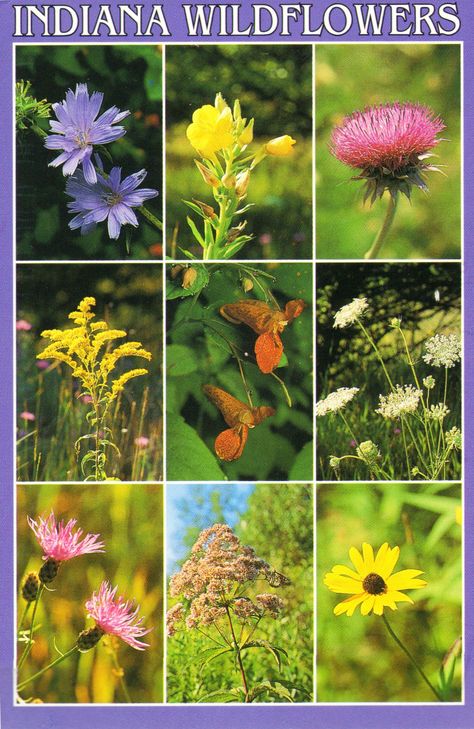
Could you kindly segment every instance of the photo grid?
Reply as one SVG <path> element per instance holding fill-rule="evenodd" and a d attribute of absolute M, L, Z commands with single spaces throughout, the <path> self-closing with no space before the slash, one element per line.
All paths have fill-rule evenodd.
<path fill-rule="evenodd" d="M 15 45 L 16 171 L 16 528 L 17 704 L 320 705 L 463 703 L 462 302 L 461 111 L 462 43 L 172 44 L 20 44 Z"/>

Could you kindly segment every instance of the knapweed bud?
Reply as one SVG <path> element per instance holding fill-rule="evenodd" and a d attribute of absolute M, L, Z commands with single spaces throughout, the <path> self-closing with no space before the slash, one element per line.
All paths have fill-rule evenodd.
<path fill-rule="evenodd" d="M 360 458 L 371 467 L 376 466 L 378 461 L 381 459 L 381 455 L 379 449 L 371 440 L 362 442 L 357 448 L 356 452 L 359 457 Z"/>
<path fill-rule="evenodd" d="M 241 283 L 243 291 L 246 293 L 250 292 L 253 288 L 254 286 L 253 282 L 250 278 L 246 277 L 243 277 Z"/>
<path fill-rule="evenodd" d="M 215 101 L 214 104 L 215 108 L 217 108 L 219 112 L 221 112 L 228 108 L 228 104 L 227 103 L 220 92 L 218 92 L 215 97 Z"/>
<path fill-rule="evenodd" d="M 40 585 L 40 581 L 37 573 L 31 571 L 26 577 L 22 585 L 21 592 L 22 596 L 26 602 L 31 602 L 35 601 L 38 594 L 39 589 Z"/>
<path fill-rule="evenodd" d="M 183 289 L 190 289 L 196 281 L 197 276 L 197 272 L 195 268 L 189 266 L 186 270 L 183 276 L 182 285 Z"/>
<path fill-rule="evenodd" d="M 236 184 L 236 178 L 234 174 L 231 174 L 227 173 L 221 178 L 221 182 L 224 187 L 228 189 L 232 189 L 235 188 Z"/>
<path fill-rule="evenodd" d="M 429 390 L 433 389 L 435 386 L 435 379 L 430 375 L 423 379 L 423 384 L 426 389 Z"/>
<path fill-rule="evenodd" d="M 240 198 L 244 197 L 247 191 L 250 179 L 250 171 L 248 169 L 244 171 L 239 173 L 236 178 L 236 183 L 235 187 L 236 195 Z"/>
<path fill-rule="evenodd" d="M 265 150 L 267 154 L 274 156 L 288 156 L 293 150 L 293 145 L 297 142 L 291 136 L 287 135 L 282 136 L 278 137 L 271 140 L 265 145 Z"/>
<path fill-rule="evenodd" d="M 59 570 L 61 562 L 52 558 L 48 558 L 44 563 L 38 572 L 40 581 L 44 584 L 47 584 L 53 581 L 57 575 Z"/>
<path fill-rule="evenodd" d="M 80 652 L 86 652 L 94 647 L 100 640 L 104 634 L 104 632 L 99 626 L 95 626 L 95 627 L 84 630 L 79 634 L 77 641 L 77 647 Z"/>
<path fill-rule="evenodd" d="M 252 118 L 246 126 L 243 131 L 238 140 L 241 146 L 246 146 L 253 141 L 253 133 L 254 119 Z"/>
<path fill-rule="evenodd" d="M 218 178 L 204 165 L 200 161 L 195 159 L 195 163 L 205 182 L 209 185 L 213 187 L 218 187 L 220 183 Z"/>

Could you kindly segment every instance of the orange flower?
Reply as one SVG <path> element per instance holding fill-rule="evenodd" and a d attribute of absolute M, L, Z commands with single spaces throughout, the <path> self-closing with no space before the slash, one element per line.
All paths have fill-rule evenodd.
<path fill-rule="evenodd" d="M 237 324 L 243 323 L 250 327 L 253 331 L 259 334 L 254 347 L 258 366 L 263 373 L 271 373 L 278 365 L 284 350 L 280 335 L 286 326 L 301 314 L 305 305 L 301 298 L 287 303 L 284 310 L 273 309 L 269 304 L 258 300 L 244 300 L 231 304 L 226 304 L 220 308 L 221 315 L 230 322 Z"/>
<path fill-rule="evenodd" d="M 235 398 L 220 388 L 208 384 L 203 386 L 203 390 L 208 398 L 220 411 L 229 428 L 221 432 L 217 437 L 214 445 L 216 454 L 221 460 L 228 461 L 236 460 L 241 456 L 247 440 L 249 428 L 253 428 L 267 418 L 275 414 L 275 410 L 267 406 L 256 407 L 252 408 L 248 405 Z"/>

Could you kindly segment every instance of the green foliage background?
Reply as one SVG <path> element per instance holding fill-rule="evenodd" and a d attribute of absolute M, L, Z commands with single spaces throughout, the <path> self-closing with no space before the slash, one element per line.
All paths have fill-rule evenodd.
<path fill-rule="evenodd" d="M 378 615 L 362 616 L 358 608 L 353 617 L 333 615 L 334 606 L 348 596 L 330 592 L 323 584 L 324 575 L 336 564 L 351 565 L 348 554 L 351 546 L 361 549 L 362 542 L 367 541 L 377 550 L 386 540 L 391 546 L 401 546 L 401 555 L 394 572 L 409 568 L 424 570 L 427 587 L 407 592 L 415 601 L 414 605 L 400 603 L 396 613 L 387 608 L 385 613 L 391 626 L 417 660 L 433 684 L 437 687 L 437 674 L 444 656 L 462 633 L 462 529 L 456 521 L 456 509 L 461 506 L 461 488 L 459 484 L 435 483 L 422 486 L 408 483 L 317 485 L 317 619 L 318 641 L 317 676 L 317 700 L 323 702 L 376 702 L 437 701 L 407 657 L 395 643 Z M 461 695 L 461 661 L 458 660 L 450 700 L 459 702 Z"/>
<path fill-rule="evenodd" d="M 36 356 L 48 342 L 39 336 L 44 329 L 69 328 L 73 323 L 67 318 L 84 296 L 95 296 L 96 302 L 96 319 L 105 318 L 111 325 L 128 331 L 128 340 L 139 340 L 154 355 L 150 362 L 125 357 L 122 361 L 124 369 L 146 366 L 150 374 L 130 381 L 121 395 L 118 408 L 112 420 L 113 437 L 121 452 L 120 464 L 111 452 L 109 469 L 115 477 L 128 480 L 152 480 L 161 478 L 162 470 L 162 264 L 113 265 L 65 265 L 57 266 L 44 264 L 18 265 L 17 280 L 18 302 L 17 317 L 28 321 L 33 326 L 29 331 L 17 331 L 17 412 L 29 411 L 37 417 L 33 423 L 18 417 L 18 478 L 22 480 L 82 480 L 74 449 L 74 441 L 89 430 L 85 418 L 88 408 L 78 397 L 77 383 L 71 376 L 70 368 L 50 360 L 48 369 L 39 369 Z M 149 437 L 149 448 L 139 448 L 133 441 L 140 436 Z"/>
<path fill-rule="evenodd" d="M 239 257 L 250 259 L 275 258 L 312 258 L 312 141 L 312 51 L 309 45 L 246 45 L 222 44 L 195 46 L 169 46 L 166 51 L 166 102 L 167 226 L 168 254 L 176 258 L 184 258 L 177 250 L 175 255 L 170 245 L 175 225 L 179 225 L 177 240 L 179 245 L 200 257 L 200 250 L 193 248 L 193 238 L 185 220 L 189 210 L 181 200 L 196 198 L 212 204 L 212 196 L 193 163 L 196 154 L 184 134 L 194 111 L 204 104 L 213 104 L 216 92 L 220 91 L 230 105 L 239 97 L 244 118 L 255 118 L 253 149 L 275 137 L 288 134 L 297 140 L 293 155 L 287 158 L 266 158 L 252 174 L 247 201 L 256 205 L 246 216 L 249 222 L 246 231 L 256 238 L 245 246 Z"/>
<path fill-rule="evenodd" d="M 169 573 L 177 572 L 201 530 L 217 522 L 230 524 L 243 543 L 252 546 L 258 555 L 292 580 L 292 585 L 278 589 L 268 588 L 269 592 L 275 592 L 285 600 L 285 609 L 280 619 L 265 619 L 258 630 L 259 636 L 288 651 L 288 662 L 283 662 L 281 674 L 273 658 L 264 651 L 246 651 L 244 662 L 250 685 L 265 679 L 276 682 L 280 679 L 297 684 L 304 690 L 292 692 L 295 701 L 309 701 L 313 691 L 313 493 L 311 486 L 295 484 L 287 485 L 263 484 L 247 487 L 237 484 L 230 486 L 168 485 L 167 500 L 171 490 L 182 497 L 177 503 L 179 516 L 168 527 L 176 540 L 180 540 L 184 559 L 173 565 Z M 167 702 L 197 702 L 207 692 L 239 685 L 240 679 L 239 672 L 225 656 L 203 666 L 203 652 L 211 643 L 196 631 L 182 631 L 167 640 Z M 264 701 L 276 700 L 266 695 Z"/>
<path fill-rule="evenodd" d="M 429 402 L 436 403 L 443 400 L 444 368 L 436 368 L 422 362 L 423 343 L 434 334 L 459 332 L 461 323 L 460 266 L 456 263 L 430 264 L 421 263 L 403 264 L 326 263 L 317 265 L 317 388 L 319 400 L 340 387 L 359 387 L 360 391 L 344 412 L 359 441 L 370 439 L 376 443 L 391 466 L 394 479 L 402 477 L 404 467 L 398 422 L 386 420 L 373 412 L 378 405 L 378 395 L 387 393 L 387 382 L 375 354 L 357 325 L 334 329 L 334 314 L 344 305 L 359 297 L 368 297 L 369 308 L 363 322 L 381 351 L 394 384 L 411 384 L 413 380 L 400 339 L 388 325 L 392 317 L 400 318 L 421 379 L 430 374 L 437 380 Z M 329 415 L 317 418 L 317 458 L 319 479 L 330 480 L 336 475 L 327 463 L 331 455 L 340 456 L 354 451 L 354 443 L 340 417 Z M 445 421 L 445 430 L 461 423 L 461 369 L 459 364 L 449 370 L 448 406 L 451 412 Z M 342 479 L 367 479 L 366 465 L 349 461 L 350 465 L 341 464 Z M 460 457 L 451 476 L 458 479 L 460 470 Z"/>
<path fill-rule="evenodd" d="M 163 577 L 162 484 L 64 485 L 46 484 L 17 486 L 17 562 L 18 590 L 26 573 L 39 570 L 42 564 L 40 547 L 27 523 L 27 517 L 47 517 L 52 508 L 57 519 L 68 520 L 75 517 L 85 533 L 99 533 L 105 543 L 105 553 L 81 556 L 63 564 L 49 591 L 45 590 L 38 606 L 34 647 L 21 672 L 21 680 L 38 671 L 58 656 L 55 646 L 64 652 L 73 646 L 80 631 L 94 623 L 87 618 L 84 604 L 105 579 L 118 588 L 118 593 L 139 603 L 145 626 L 154 629 L 143 639 L 151 646 L 141 653 L 117 639 L 117 653 L 133 703 L 163 701 Z M 125 702 L 107 645 L 110 638 L 104 637 L 97 647 L 83 654 L 73 656 L 39 678 L 20 693 L 23 699 L 30 697 L 53 703 L 104 703 Z M 25 603 L 20 595 L 18 605 L 18 616 L 20 620 Z M 19 656 L 23 644 L 19 643 Z"/>
<path fill-rule="evenodd" d="M 446 128 L 439 136 L 449 139 L 437 146 L 434 164 L 439 164 L 445 176 L 433 172 L 428 174 L 429 195 L 425 195 L 418 189 L 413 189 L 412 204 L 404 198 L 400 200 L 393 227 L 382 249 L 382 258 L 460 258 L 460 153 L 460 46 L 456 44 L 387 44 L 325 44 L 316 46 L 316 134 L 317 254 L 319 258 L 361 258 L 369 248 L 382 223 L 387 203 L 385 199 L 375 202 L 372 208 L 363 204 L 362 183 L 350 180 L 356 173 L 331 155 L 328 147 L 333 127 L 340 124 L 345 116 L 371 105 L 395 101 L 420 103 L 429 107 L 444 120 Z"/>
<path fill-rule="evenodd" d="M 63 45 L 44 46 L 31 44 L 16 47 L 16 78 L 32 81 L 31 95 L 53 103 L 63 101 L 68 88 L 75 89 L 77 83 L 87 83 L 89 92 L 98 91 L 105 93 L 101 113 L 115 104 L 120 110 L 130 110 L 131 114 L 123 123 L 128 134 L 107 146 L 116 166 L 122 167 L 122 178 L 143 168 L 149 171 L 144 186 L 157 189 L 161 195 L 147 204 L 161 220 L 162 216 L 162 47 L 156 44 L 67 46 Z M 71 217 L 65 206 L 70 199 L 65 193 L 65 181 L 61 169 L 47 166 L 57 155 L 54 150 L 45 150 L 42 139 L 30 131 L 17 134 L 17 258 L 44 260 L 122 259 L 127 257 L 123 228 L 119 241 L 109 239 L 105 224 L 100 224 L 94 232 L 84 236 L 67 228 Z M 138 215 L 140 226 L 132 231 L 131 258 L 151 258 L 162 255 L 155 245 L 161 243 L 161 235 Z M 45 119 L 41 124 L 45 131 L 49 131 L 49 122 Z M 112 165 L 103 157 L 106 172 Z"/>
<path fill-rule="evenodd" d="M 242 278 L 248 278 L 249 269 L 243 264 L 224 263 L 212 265 L 197 264 L 196 293 L 183 289 L 181 274 L 173 280 L 168 265 L 167 312 L 168 341 L 167 352 L 167 480 L 265 480 L 269 478 L 303 480 L 311 480 L 313 467 L 312 376 L 312 269 L 310 264 L 288 264 L 278 263 L 252 267 L 263 286 L 270 288 L 282 308 L 289 299 L 303 298 L 307 306 L 303 314 L 290 324 L 282 335 L 285 352 L 276 374 L 283 380 L 291 395 L 293 406 L 289 407 L 281 387 L 275 378 L 261 373 L 254 360 L 253 350 L 256 336 L 249 327 L 231 325 L 219 315 L 219 306 L 247 298 L 263 298 L 262 290 L 256 285 L 246 296 L 242 288 Z M 219 463 L 214 453 L 214 442 L 217 435 L 227 427 L 219 411 L 208 401 L 201 388 L 205 384 L 212 384 L 222 388 L 243 402 L 247 401 L 237 362 L 222 335 L 233 343 L 245 360 L 244 367 L 255 405 L 269 405 L 276 409 L 276 414 L 251 430 L 242 456 L 236 461 Z"/>

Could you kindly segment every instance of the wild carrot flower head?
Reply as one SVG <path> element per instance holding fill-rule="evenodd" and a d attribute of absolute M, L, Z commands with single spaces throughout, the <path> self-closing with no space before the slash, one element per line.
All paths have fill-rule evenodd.
<path fill-rule="evenodd" d="M 438 169 L 425 161 L 432 156 L 429 151 L 443 140 L 436 136 L 445 128 L 443 122 L 428 108 L 419 104 L 396 102 L 369 107 L 361 111 L 357 111 L 345 118 L 342 124 L 333 130 L 330 145 L 330 152 L 342 162 L 351 167 L 360 169 L 361 173 L 357 179 L 365 179 L 367 185 L 366 200 L 370 195 L 372 202 L 387 189 L 393 197 L 399 191 L 410 197 L 412 184 L 426 191 L 427 187 L 423 176 L 426 171 Z"/>
<path fill-rule="evenodd" d="M 140 606 L 134 606 L 130 601 L 117 594 L 117 587 L 113 588 L 107 581 L 103 581 L 99 588 L 85 604 L 88 615 L 104 633 L 116 636 L 137 650 L 143 650 L 150 645 L 137 639 L 149 633 L 152 629 L 147 629 L 142 625 L 144 618 L 138 616 Z"/>
<path fill-rule="evenodd" d="M 374 411 L 388 419 L 396 419 L 403 415 L 410 414 L 415 412 L 422 397 L 422 391 L 411 385 L 397 385 L 394 390 L 387 395 L 379 395 L 379 407 Z"/>
<path fill-rule="evenodd" d="M 359 388 L 355 387 L 352 388 L 342 387 L 331 393 L 326 397 L 317 402 L 316 407 L 316 415 L 320 417 L 328 414 L 337 412 L 345 407 L 355 396 L 359 392 Z"/>
<path fill-rule="evenodd" d="M 334 321 L 333 328 L 344 328 L 354 323 L 364 315 L 368 307 L 368 303 L 366 297 L 361 297 L 359 298 L 354 298 L 353 301 L 345 305 L 338 310 L 334 316 Z"/>
<path fill-rule="evenodd" d="M 79 164 L 81 164 L 86 181 L 92 184 L 98 180 L 91 158 L 94 145 L 101 145 L 112 142 L 126 134 L 126 130 L 121 126 L 113 126 L 129 115 L 129 111 L 120 112 L 114 105 L 98 117 L 104 94 L 95 91 L 89 96 L 87 84 L 77 84 L 75 92 L 69 89 L 63 102 L 53 104 L 52 108 L 58 120 L 51 120 L 50 125 L 52 133 L 45 138 L 45 146 L 49 149 L 63 150 L 60 155 L 49 165 L 55 167 L 63 165 L 63 175 L 70 175 L 74 173 Z"/>
<path fill-rule="evenodd" d="M 27 516 L 28 524 L 33 531 L 43 551 L 43 560 L 51 559 L 59 562 L 66 561 L 78 556 L 89 553 L 104 552 L 104 543 L 99 541 L 100 534 L 87 534 L 82 538 L 83 530 L 79 528 L 74 530 L 77 520 L 71 518 L 65 525 L 63 521 L 57 521 L 52 510 L 48 518 L 39 517 L 37 521 Z"/>
<path fill-rule="evenodd" d="M 425 342 L 425 348 L 426 352 L 423 356 L 423 360 L 427 363 L 433 366 L 451 368 L 461 359 L 462 346 L 460 337 L 456 334 L 446 335 L 438 334 Z"/>
<path fill-rule="evenodd" d="M 391 548 L 386 542 L 382 545 L 375 556 L 371 545 L 364 543 L 362 547 L 362 554 L 354 547 L 350 547 L 349 554 L 354 569 L 341 565 L 335 565 L 330 572 L 325 575 L 324 583 L 332 592 L 349 594 L 350 596 L 335 606 L 333 614 L 352 616 L 356 608 L 360 605 L 362 615 L 368 615 L 372 610 L 375 615 L 382 615 L 385 607 L 390 607 L 393 611 L 397 609 L 397 602 L 412 602 L 414 601 L 401 590 L 417 589 L 426 586 L 426 581 L 418 578 L 424 572 L 414 569 L 406 569 L 392 574 L 399 557 L 400 551 L 398 546 Z"/>
<path fill-rule="evenodd" d="M 85 234 L 93 230 L 98 223 L 107 220 L 108 234 L 111 239 L 117 239 L 120 234 L 121 226 L 129 224 L 137 228 L 138 221 L 133 208 L 142 206 L 145 201 L 159 195 L 156 190 L 148 188 L 137 189 L 148 173 L 143 169 L 121 180 L 121 168 L 113 167 L 108 178 L 98 173 L 94 184 L 89 183 L 82 171 L 78 171 L 66 184 L 66 194 L 74 200 L 68 203 L 69 212 L 76 214 L 68 224 L 71 229 L 81 228 L 81 234 Z"/>

